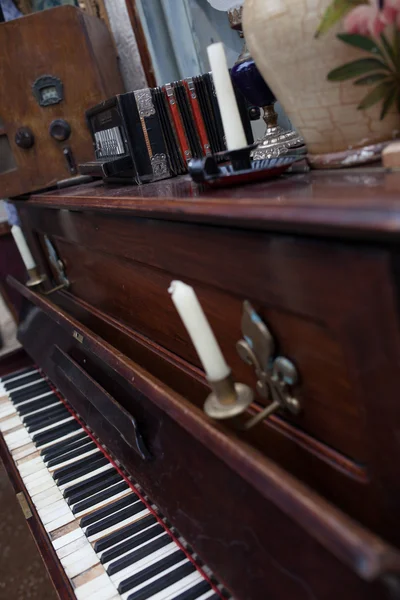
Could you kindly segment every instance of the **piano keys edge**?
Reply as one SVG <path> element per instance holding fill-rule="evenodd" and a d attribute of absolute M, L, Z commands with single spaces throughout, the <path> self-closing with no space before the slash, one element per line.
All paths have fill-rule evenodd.
<path fill-rule="evenodd" d="M 43 561 L 52 583 L 60 600 L 76 600 L 76 596 L 70 583 L 53 548 L 50 540 L 42 524 L 38 514 L 23 483 L 22 479 L 5 443 L 3 436 L 0 433 L 0 457 L 5 467 L 7 474 L 16 494 L 23 493 L 31 514 L 31 516 L 25 519 Z"/>

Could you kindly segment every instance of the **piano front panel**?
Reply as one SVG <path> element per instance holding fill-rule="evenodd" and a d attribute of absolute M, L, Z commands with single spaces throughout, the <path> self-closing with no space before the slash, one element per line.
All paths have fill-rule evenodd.
<path fill-rule="evenodd" d="M 390 494 L 397 490 L 396 475 L 383 457 L 375 432 L 377 393 L 385 405 L 378 412 L 389 420 L 395 406 L 391 387 L 382 395 L 382 380 L 389 380 L 397 358 L 390 345 L 390 324 L 395 318 L 395 305 L 386 281 L 389 275 L 388 254 L 385 250 L 339 243 L 202 225 L 80 212 L 23 206 L 19 210 L 39 237 L 47 232 L 64 263 L 71 284 L 67 293 L 53 294 L 52 300 L 201 409 L 208 391 L 194 348 L 167 293 L 170 280 L 180 278 L 194 286 L 236 379 L 255 387 L 255 373 L 238 356 L 235 347 L 240 337 L 242 301 L 250 300 L 272 331 L 280 353 L 294 361 L 300 374 L 300 382 L 295 391 L 304 406 L 298 417 L 282 413 L 266 421 L 256 429 L 240 436 L 367 525 L 394 540 L 389 489 L 382 485 L 382 477 L 392 480 Z M 371 374 L 379 362 L 379 388 Z M 375 356 L 365 356 L 365 348 L 375 348 Z M 385 444 L 396 444 L 389 436 Z"/>
<path fill-rule="evenodd" d="M 369 572 L 370 556 L 381 543 L 354 524 L 348 521 L 352 535 L 330 544 L 324 530 L 328 522 L 332 524 L 332 534 L 346 530 L 343 524 L 336 524 L 337 515 L 334 508 L 314 498 L 310 491 L 294 481 L 284 483 L 285 493 L 279 502 L 272 483 L 261 484 L 259 489 L 250 482 L 252 478 L 241 476 L 227 461 L 230 455 L 228 446 L 218 454 L 209 447 L 213 430 L 201 412 L 194 408 L 190 418 L 196 425 L 197 431 L 187 422 L 189 405 L 180 407 L 178 397 L 162 383 L 151 378 L 141 369 L 117 354 L 109 361 L 112 349 L 94 334 L 66 316 L 47 300 L 27 291 L 34 304 L 27 304 L 19 333 L 24 346 L 110 453 L 117 458 L 201 557 L 207 557 L 207 564 L 238 600 L 260 600 L 260 590 L 266 589 L 270 598 L 296 600 L 306 594 L 312 597 L 336 600 L 339 595 L 350 600 L 382 600 L 386 598 L 386 590 L 379 581 L 374 581 L 380 574 Z M 116 429 L 107 422 L 107 416 L 83 395 L 84 380 L 68 379 L 48 348 L 59 348 L 102 386 L 121 406 L 127 407 L 137 423 L 151 458 L 146 460 L 126 444 Z M 303 513 L 304 502 L 314 507 L 316 521 L 312 524 Z M 373 581 L 364 581 L 358 569 L 365 560 L 358 555 L 360 551 L 368 556 L 364 577 Z M 77 326 L 84 337 L 82 344 L 72 336 Z M 323 530 L 319 530 L 319 511 L 325 514 Z M 287 476 L 282 471 L 275 476 L 277 482 L 284 481 Z M 42 335 L 31 335 L 33 331 L 40 331 Z"/>

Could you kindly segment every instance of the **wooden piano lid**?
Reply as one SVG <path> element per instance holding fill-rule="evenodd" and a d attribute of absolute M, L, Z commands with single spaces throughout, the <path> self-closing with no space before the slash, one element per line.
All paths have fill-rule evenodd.
<path fill-rule="evenodd" d="M 189 175 L 140 186 L 132 185 L 105 185 L 99 182 L 37 194 L 27 201 L 30 206 L 36 206 L 77 210 L 113 211 L 140 217 L 209 223 L 290 233 L 302 233 L 357 238 L 380 239 L 400 235 L 400 172 L 386 172 L 379 168 L 363 168 L 338 171 L 315 171 L 284 176 L 278 179 L 252 185 L 220 189 L 202 189 L 191 181 Z"/>

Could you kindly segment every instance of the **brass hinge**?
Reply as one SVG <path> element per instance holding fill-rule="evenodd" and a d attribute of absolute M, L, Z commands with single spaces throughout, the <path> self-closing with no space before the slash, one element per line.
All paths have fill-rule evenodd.
<path fill-rule="evenodd" d="M 28 519 L 33 516 L 29 506 L 29 505 L 25 496 L 24 492 L 21 492 L 17 493 L 16 497 L 19 503 L 23 513 L 26 519 Z"/>

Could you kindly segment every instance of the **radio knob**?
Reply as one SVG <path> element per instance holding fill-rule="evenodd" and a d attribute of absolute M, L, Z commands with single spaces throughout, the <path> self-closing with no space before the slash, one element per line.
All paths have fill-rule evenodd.
<path fill-rule="evenodd" d="M 17 131 L 15 135 L 15 143 L 20 147 L 24 149 L 30 149 L 34 144 L 34 135 L 29 127 L 20 127 Z"/>
<path fill-rule="evenodd" d="M 62 119 L 56 119 L 50 124 L 49 131 L 51 137 L 58 141 L 63 141 L 67 140 L 70 136 L 71 132 L 71 128 L 68 122 Z"/>

